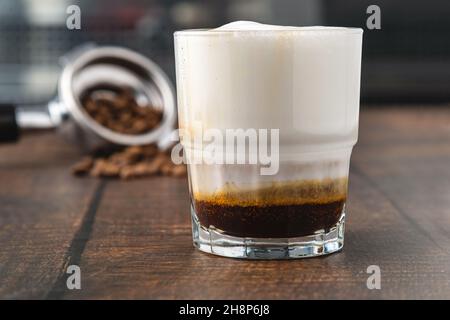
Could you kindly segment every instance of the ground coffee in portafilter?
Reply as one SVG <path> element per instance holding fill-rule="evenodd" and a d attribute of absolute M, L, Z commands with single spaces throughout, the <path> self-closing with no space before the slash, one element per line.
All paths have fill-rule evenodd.
<path fill-rule="evenodd" d="M 215 228 L 228 235 L 242 237 L 269 238 L 285 238 L 311 235 L 320 230 L 328 231 L 340 220 L 346 199 L 347 179 L 327 179 L 322 181 L 311 180 L 284 184 L 248 191 L 226 191 L 207 196 L 199 194 L 194 195 L 194 208 L 201 225 L 207 228 Z"/>

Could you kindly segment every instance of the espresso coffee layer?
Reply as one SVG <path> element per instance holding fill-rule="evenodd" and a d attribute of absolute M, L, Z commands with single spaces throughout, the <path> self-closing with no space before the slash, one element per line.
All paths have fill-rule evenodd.
<path fill-rule="evenodd" d="M 278 183 L 261 189 L 236 191 L 224 190 L 208 196 L 201 194 L 194 195 L 194 207 L 201 225 L 205 227 L 213 227 L 229 235 L 243 237 L 270 238 L 283 238 L 310 235 L 319 230 L 329 230 L 339 221 L 346 199 L 347 179 L 327 179 L 319 181 L 313 180 L 285 183 Z"/>

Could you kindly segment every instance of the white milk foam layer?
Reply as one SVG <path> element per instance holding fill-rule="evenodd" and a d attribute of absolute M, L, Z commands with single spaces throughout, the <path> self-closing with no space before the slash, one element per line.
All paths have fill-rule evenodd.
<path fill-rule="evenodd" d="M 292 28 L 292 27 L 273 25 L 263 24 L 251 21 L 235 21 L 237 22 L 232 22 L 211 30 L 210 31 L 230 30 L 235 31 L 240 31 L 261 30 L 284 30 L 288 28 Z"/>
<path fill-rule="evenodd" d="M 341 29 L 345 29 L 347 28 L 331 27 L 316 26 L 308 27 L 304 27 L 284 26 L 264 24 L 251 21 L 235 21 L 237 22 L 232 22 L 219 27 L 208 31 L 215 31 L 274 31 L 279 30 L 283 31 L 290 30 L 301 30 L 305 31 L 306 30 Z"/>
<path fill-rule="evenodd" d="M 351 147 L 356 143 L 358 128 L 362 30 L 336 27 L 294 27 L 266 25 L 245 21 L 238 21 L 211 30 L 188 30 L 175 33 L 175 41 L 179 127 L 195 133 L 200 122 L 203 131 L 210 128 L 223 130 L 228 129 L 280 129 L 280 166 L 282 166 L 285 153 L 302 163 L 318 154 L 317 160 L 323 162 L 323 152 L 341 150 L 341 160 L 349 158 Z M 300 179 L 313 176 L 332 175 L 342 175 L 343 169 L 334 174 L 328 170 L 310 170 L 294 177 L 288 173 L 286 168 L 282 168 L 279 175 L 271 178 L 278 180 Z M 228 169 L 230 177 L 245 180 L 239 169 Z M 187 141 L 181 141 L 187 149 L 192 148 Z M 224 176 L 219 178 L 218 185 L 228 179 Z"/>

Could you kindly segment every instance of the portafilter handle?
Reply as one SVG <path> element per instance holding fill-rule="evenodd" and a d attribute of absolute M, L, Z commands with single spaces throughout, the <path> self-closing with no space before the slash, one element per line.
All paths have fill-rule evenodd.
<path fill-rule="evenodd" d="M 0 142 L 4 143 L 7 142 L 14 142 L 18 140 L 19 136 L 19 129 L 17 121 L 16 112 L 16 108 L 12 105 L 0 105 Z"/>
<path fill-rule="evenodd" d="M 67 110 L 60 104 L 54 100 L 45 105 L 19 105 L 15 106 L 11 104 L 6 104 L 0 105 L 0 142 L 14 142 L 19 139 L 21 130 L 32 129 L 53 129 L 58 127 L 67 115 Z"/>

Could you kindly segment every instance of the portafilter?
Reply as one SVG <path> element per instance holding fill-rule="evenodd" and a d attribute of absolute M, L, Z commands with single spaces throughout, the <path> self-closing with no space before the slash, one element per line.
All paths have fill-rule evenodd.
<path fill-rule="evenodd" d="M 4 142 L 17 141 L 21 129 L 41 129 L 55 128 L 71 141 L 75 142 L 83 148 L 90 150 L 110 144 L 125 145 L 142 145 L 154 143 L 158 144 L 161 149 L 169 145 L 175 125 L 176 117 L 174 90 L 170 80 L 158 65 L 143 55 L 125 48 L 109 46 L 86 46 L 75 50 L 64 57 L 63 68 L 59 79 L 57 97 L 44 106 L 14 106 L 8 105 L 0 106 L 0 141 Z M 91 118 L 81 103 L 82 96 L 90 89 L 105 86 L 109 88 L 131 88 L 136 96 L 136 101 L 141 101 L 143 107 L 150 106 L 162 110 L 162 119 L 160 124 L 155 128 L 147 133 L 134 135 L 119 133 L 103 126 Z"/>

